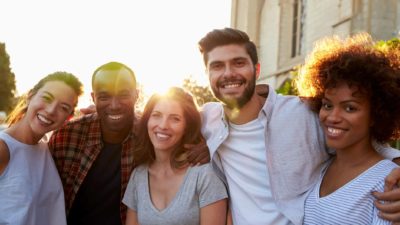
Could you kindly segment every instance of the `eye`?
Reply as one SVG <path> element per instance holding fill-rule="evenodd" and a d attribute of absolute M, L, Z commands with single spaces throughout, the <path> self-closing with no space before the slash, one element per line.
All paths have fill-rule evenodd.
<path fill-rule="evenodd" d="M 321 106 L 321 110 L 329 110 L 333 108 L 331 107 L 333 107 L 331 103 L 324 101 L 323 101 Z"/>
<path fill-rule="evenodd" d="M 222 68 L 223 66 L 223 64 L 221 63 L 213 63 L 210 65 L 210 69 L 213 70 L 218 70 Z"/>
<path fill-rule="evenodd" d="M 181 118 L 177 116 L 175 116 L 171 118 L 172 120 L 172 121 L 176 122 L 180 122 L 181 120 Z"/>
<path fill-rule="evenodd" d="M 153 118 L 157 118 L 161 117 L 161 114 L 157 112 L 154 112 L 150 114 L 150 117 Z"/>
<path fill-rule="evenodd" d="M 357 111 L 357 108 L 355 106 L 351 105 L 346 105 L 345 107 L 345 111 L 348 112 L 352 112 Z"/>
<path fill-rule="evenodd" d="M 47 95 L 43 95 L 42 98 L 46 103 L 50 103 L 52 100 L 52 98 L 51 97 Z"/>
<path fill-rule="evenodd" d="M 96 98 L 100 101 L 104 101 L 109 100 L 110 96 L 108 95 L 101 95 Z"/>
<path fill-rule="evenodd" d="M 65 112 L 70 113 L 71 112 L 71 108 L 68 106 L 65 105 L 61 106 L 61 109 Z"/>
<path fill-rule="evenodd" d="M 244 66 L 246 63 L 247 62 L 243 59 L 239 60 L 236 60 L 234 63 L 235 66 L 240 67 Z"/>

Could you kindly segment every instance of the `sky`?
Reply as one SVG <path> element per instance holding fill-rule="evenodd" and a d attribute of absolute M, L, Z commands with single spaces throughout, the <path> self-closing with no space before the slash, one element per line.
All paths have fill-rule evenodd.
<path fill-rule="evenodd" d="M 16 77 L 17 94 L 25 93 L 41 78 L 55 71 L 66 71 L 77 75 L 84 85 L 85 93 L 80 99 L 79 105 L 84 106 L 90 104 L 91 79 L 92 73 L 98 66 L 111 61 L 117 61 L 126 64 L 135 71 L 138 82 L 144 86 L 144 91 L 146 95 L 165 90 L 170 86 L 176 85 L 180 86 L 185 78 L 191 76 L 201 85 L 207 85 L 207 78 L 205 74 L 202 58 L 198 50 L 197 43 L 206 33 L 216 28 L 230 27 L 231 0 L 34 0 L 1 0 L 0 27 L 0 42 L 6 43 L 6 50 L 10 57 L 11 68 Z"/>

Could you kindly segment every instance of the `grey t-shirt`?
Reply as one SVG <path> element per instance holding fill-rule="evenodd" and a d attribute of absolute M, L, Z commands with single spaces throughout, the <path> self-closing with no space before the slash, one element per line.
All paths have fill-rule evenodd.
<path fill-rule="evenodd" d="M 154 207 L 150 197 L 148 177 L 148 166 L 144 165 L 137 167 L 133 172 L 131 176 L 123 199 L 123 203 L 133 210 L 137 212 L 138 220 L 141 225 L 200 225 L 200 208 L 208 205 L 222 199 L 227 198 L 227 192 L 223 183 L 215 174 L 212 169 L 210 164 L 203 165 L 189 168 L 186 173 L 183 181 L 176 195 L 166 208 L 161 211 Z"/>

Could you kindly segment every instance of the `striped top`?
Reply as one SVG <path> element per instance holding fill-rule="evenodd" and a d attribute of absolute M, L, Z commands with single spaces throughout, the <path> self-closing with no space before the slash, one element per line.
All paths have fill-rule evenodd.
<path fill-rule="evenodd" d="M 319 180 L 308 196 L 305 205 L 305 210 L 304 225 L 332 225 L 336 224 L 345 225 L 354 225 L 381 224 L 390 225 L 390 222 L 381 219 L 377 216 L 378 212 L 373 203 L 375 199 L 371 194 L 372 191 L 378 191 L 382 192 L 384 189 L 384 179 L 397 165 L 389 160 L 382 160 L 343 186 L 327 196 L 319 197 L 321 182 L 326 170 L 323 171 Z"/>

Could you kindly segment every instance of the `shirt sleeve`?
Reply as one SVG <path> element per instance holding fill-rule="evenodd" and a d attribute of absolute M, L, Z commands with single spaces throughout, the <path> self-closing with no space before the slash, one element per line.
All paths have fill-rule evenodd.
<path fill-rule="evenodd" d="M 217 176 L 212 169 L 211 164 L 207 164 L 203 166 L 199 172 L 199 178 L 197 186 L 197 192 L 199 195 L 199 202 L 200 208 L 204 207 L 217 201 L 224 199 L 228 197 L 227 192 L 227 190 L 224 184 Z"/>
<path fill-rule="evenodd" d="M 135 181 L 135 176 L 136 168 L 132 173 L 125 192 L 124 195 L 122 202 L 129 208 L 132 210 L 137 211 L 137 184 L 136 186 L 137 181 Z"/>

